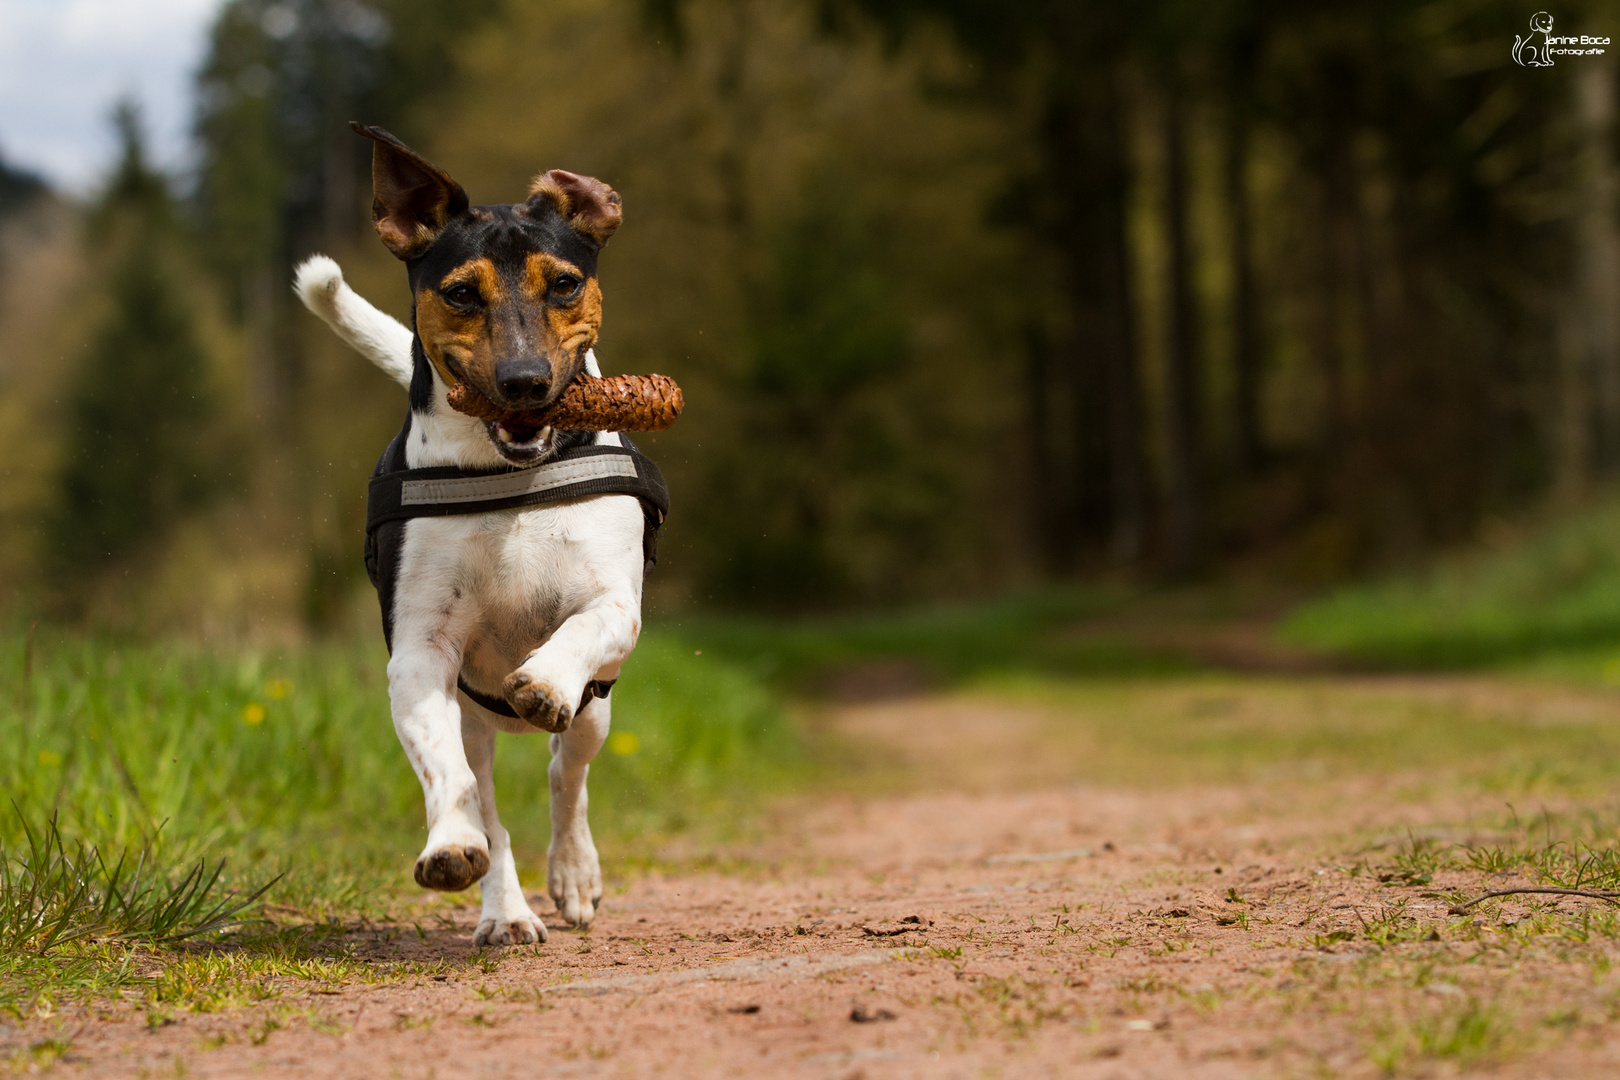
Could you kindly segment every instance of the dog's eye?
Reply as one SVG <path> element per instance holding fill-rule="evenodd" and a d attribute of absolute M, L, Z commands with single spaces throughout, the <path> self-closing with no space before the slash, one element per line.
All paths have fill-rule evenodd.
<path fill-rule="evenodd" d="M 480 296 L 476 288 L 466 284 L 458 284 L 444 291 L 443 295 L 451 304 L 462 307 L 469 307 L 476 306 L 480 301 Z"/>
<path fill-rule="evenodd" d="M 580 279 L 571 275 L 561 275 L 552 282 L 551 289 L 551 296 L 555 299 L 567 299 L 573 296 L 579 289 L 582 283 Z"/>

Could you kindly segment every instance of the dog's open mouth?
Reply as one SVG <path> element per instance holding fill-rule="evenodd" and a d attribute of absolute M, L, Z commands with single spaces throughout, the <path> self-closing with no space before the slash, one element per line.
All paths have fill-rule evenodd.
<path fill-rule="evenodd" d="M 486 421 L 486 428 L 492 442 L 502 457 L 514 464 L 524 465 L 534 463 L 550 451 L 555 430 L 551 427 L 529 424 L 516 417 L 500 421 Z"/>

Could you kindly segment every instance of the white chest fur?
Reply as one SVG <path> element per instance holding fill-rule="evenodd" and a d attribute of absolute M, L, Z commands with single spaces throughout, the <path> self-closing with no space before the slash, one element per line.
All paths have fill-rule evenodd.
<path fill-rule="evenodd" d="M 642 537 L 645 522 L 639 502 L 632 496 L 596 496 L 558 504 L 459 517 L 417 518 L 406 525 L 396 585 L 394 617 L 396 632 L 407 626 L 448 648 L 460 640 L 461 674 L 473 688 L 499 697 L 504 679 L 565 622 L 605 596 L 615 596 L 639 606 L 643 570 Z M 590 678 L 615 679 L 618 663 L 592 673 Z M 511 730 L 533 730 L 518 723 Z"/>

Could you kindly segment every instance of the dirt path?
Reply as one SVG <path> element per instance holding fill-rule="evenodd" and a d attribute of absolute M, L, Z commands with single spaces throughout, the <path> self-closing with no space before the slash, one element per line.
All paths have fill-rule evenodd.
<path fill-rule="evenodd" d="M 1436 888 L 1480 888 L 1481 874 L 1444 871 L 1432 882 L 1377 879 L 1401 839 L 1469 820 L 1478 808 L 1441 796 L 1413 800 L 1412 779 L 1136 791 L 1061 785 L 1041 758 L 1037 714 L 973 698 L 934 698 L 841 710 L 837 727 L 936 781 L 937 790 L 879 799 L 841 798 L 779 809 L 758 843 L 722 853 L 727 872 L 639 876 L 611 894 L 589 936 L 557 928 L 545 947 L 510 950 L 467 966 L 473 908 L 425 939 L 387 927 L 348 935 L 358 956 L 449 957 L 463 965 L 453 974 L 382 985 L 278 982 L 273 1000 L 211 1014 L 181 1013 L 153 1027 L 135 1010 L 59 1016 L 0 1034 L 0 1061 L 49 1028 L 72 1037 L 56 1069 L 94 1075 L 245 1077 L 984 1077 L 1375 1076 L 1383 1074 L 1612 1075 L 1620 1065 L 1620 982 L 1607 972 L 1616 943 L 1589 919 L 1581 941 L 1575 907 L 1506 903 L 1472 918 L 1448 918 Z"/>

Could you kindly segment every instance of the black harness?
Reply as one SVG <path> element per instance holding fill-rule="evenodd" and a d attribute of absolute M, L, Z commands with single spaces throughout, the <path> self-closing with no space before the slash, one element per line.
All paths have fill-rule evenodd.
<path fill-rule="evenodd" d="M 380 457 L 368 488 L 365 556 L 367 574 L 378 593 L 386 642 L 391 653 L 395 585 L 407 523 L 411 518 L 474 514 L 555 503 L 591 495 L 618 494 L 637 496 L 644 513 L 643 551 L 647 573 L 656 563 L 658 532 L 669 509 L 668 491 L 659 468 L 621 434 L 622 447 L 594 445 L 593 433 L 564 432 L 557 437 L 564 447 L 549 462 L 521 469 L 471 470 L 449 467 L 407 468 L 404 445 L 410 428 L 409 420 Z M 474 690 L 458 674 L 458 686 L 472 701 L 501 716 L 518 718 L 506 700 Z M 607 696 L 615 680 L 594 680 L 588 683 L 576 714 L 594 698 Z"/>

